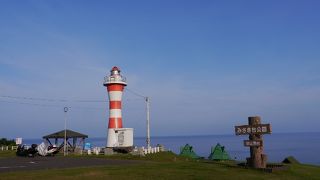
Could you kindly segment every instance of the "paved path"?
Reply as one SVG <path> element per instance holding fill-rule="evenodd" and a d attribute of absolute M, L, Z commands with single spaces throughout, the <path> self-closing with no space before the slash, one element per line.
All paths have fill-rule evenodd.
<path fill-rule="evenodd" d="M 63 168 L 82 167 L 95 166 L 118 165 L 125 165 L 141 163 L 141 161 L 123 160 L 111 160 L 102 158 L 98 158 L 66 157 L 33 157 L 35 158 L 29 157 L 12 157 L 10 158 L 1 158 L 0 161 L 0 173 L 3 172 L 17 171 L 36 170 L 44 169 Z"/>

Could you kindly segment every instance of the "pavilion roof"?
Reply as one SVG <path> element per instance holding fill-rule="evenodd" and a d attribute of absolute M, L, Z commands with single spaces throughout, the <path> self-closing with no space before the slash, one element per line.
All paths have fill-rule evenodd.
<path fill-rule="evenodd" d="M 88 138 L 88 135 L 82 134 L 78 132 L 76 132 L 68 129 L 67 128 L 66 133 L 67 138 Z M 56 132 L 42 137 L 45 139 L 56 138 L 64 138 L 65 136 L 65 130 L 63 130 Z"/>

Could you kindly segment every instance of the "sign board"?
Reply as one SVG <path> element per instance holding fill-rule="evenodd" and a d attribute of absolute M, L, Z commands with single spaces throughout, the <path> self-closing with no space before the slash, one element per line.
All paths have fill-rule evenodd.
<path fill-rule="evenodd" d="M 251 147 L 258 147 L 263 146 L 263 141 L 261 140 L 244 140 L 244 146 Z"/>
<path fill-rule="evenodd" d="M 259 134 L 270 134 L 271 132 L 271 128 L 270 124 L 259 124 L 257 125 L 249 125 L 235 126 L 235 134 L 238 135 L 242 135 Z"/>
<path fill-rule="evenodd" d="M 85 143 L 85 145 L 84 149 L 86 150 L 90 150 L 91 148 L 91 143 Z"/>
<path fill-rule="evenodd" d="M 21 145 L 22 143 L 22 138 L 17 138 L 15 139 L 16 145 Z"/>

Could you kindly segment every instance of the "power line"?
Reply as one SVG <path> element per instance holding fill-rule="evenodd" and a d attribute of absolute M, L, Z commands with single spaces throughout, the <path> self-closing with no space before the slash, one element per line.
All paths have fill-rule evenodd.
<path fill-rule="evenodd" d="M 133 94 L 142 98 L 146 99 L 147 97 L 140 94 L 130 89 L 126 88 L 125 89 Z"/>
<path fill-rule="evenodd" d="M 44 98 L 30 97 L 16 96 L 0 95 L 0 97 L 4 98 L 13 99 L 20 99 L 24 100 L 39 101 L 56 102 L 72 102 L 89 103 L 106 103 L 110 101 L 104 100 L 76 100 L 60 99 Z M 145 98 L 145 97 L 131 90 L 126 89 L 128 90 L 128 91 L 137 96 Z M 128 98 L 124 100 L 130 101 L 135 100 L 139 100 L 137 99 Z"/>
<path fill-rule="evenodd" d="M 90 100 L 76 99 L 72 100 L 68 99 L 64 99 L 44 98 L 34 97 L 20 96 L 4 95 L 0 95 L 1 98 L 15 99 L 18 100 L 38 101 L 52 102 L 69 103 L 73 102 L 84 103 L 106 103 L 110 101 L 102 100 Z M 11 103 L 26 105 L 30 105 L 44 107 L 54 107 L 59 108 L 64 107 L 66 106 L 59 105 L 55 105 L 36 103 L 22 102 L 16 101 L 12 101 L 0 100 L 0 102 Z M 147 97 L 140 94 L 130 89 L 126 88 L 126 90 L 134 95 L 144 99 L 147 100 Z M 83 109 L 94 109 L 105 110 L 105 108 L 86 107 L 76 106 L 72 106 L 72 108 Z M 139 99 L 123 99 L 127 101 L 137 100 Z"/>
<path fill-rule="evenodd" d="M 0 95 L 0 97 L 12 99 L 20 99 L 36 101 L 40 101 L 57 102 L 85 102 L 83 103 L 92 102 L 107 102 L 109 101 L 101 100 L 74 100 L 62 99 L 58 99 L 42 98 L 29 97 L 17 96 L 12 96 L 4 95 Z"/>
<path fill-rule="evenodd" d="M 24 105 L 29 105 L 36 106 L 45 107 L 49 107 L 60 108 L 65 107 L 67 106 L 57 105 L 50 105 L 46 104 L 32 103 L 21 102 L 13 101 L 6 101 L 0 100 L 0 102 L 9 103 L 19 104 Z M 105 108 L 88 107 L 76 106 L 68 106 L 68 108 L 84 109 L 88 110 L 92 109 L 90 110 L 105 110 Z"/>
<path fill-rule="evenodd" d="M 30 103 L 22 102 L 10 101 L 6 101 L 0 100 L 0 102 L 11 103 L 19 104 L 26 105 L 40 106 L 43 107 L 57 107 L 61 108 L 63 106 L 53 105 L 42 104 L 34 103 Z"/>
<path fill-rule="evenodd" d="M 19 99 L 30 100 L 45 101 L 51 101 L 49 102 L 54 101 L 67 102 L 67 100 L 59 99 L 54 99 L 40 98 L 28 97 L 14 96 L 0 95 L 0 97 L 8 98 L 13 99 Z"/>
<path fill-rule="evenodd" d="M 11 99 L 19 100 L 36 101 L 52 102 L 65 103 L 70 103 L 74 102 L 79 103 L 97 103 L 95 102 L 102 103 L 106 103 L 110 101 L 102 100 L 74 100 L 62 99 L 44 98 L 32 97 L 20 96 L 4 95 L 0 95 L 0 98 L 4 98 Z M 58 108 L 65 107 L 64 105 L 55 105 L 39 103 L 33 103 L 21 101 L 12 101 L 2 100 L 0 99 L 0 102 L 11 103 L 26 105 L 30 105 L 44 107 L 54 107 Z M 81 109 L 92 109 L 97 110 L 97 109 L 101 110 L 105 110 L 105 108 L 88 107 L 76 106 L 72 106 L 72 108 Z M 139 99 L 126 98 L 125 101 L 132 101 L 139 100 Z M 132 93 L 140 97 L 144 97 L 143 96 L 131 90 Z"/>
<path fill-rule="evenodd" d="M 38 101 L 55 102 L 59 102 L 64 103 L 69 102 L 67 103 L 74 102 L 81 102 L 86 103 L 97 102 L 101 102 L 105 103 L 110 101 L 94 100 L 74 100 L 60 99 L 40 98 L 30 97 L 18 96 L 0 95 L 0 97 L 5 98 L 12 99 L 25 100 Z M 147 136 L 146 143 L 148 148 L 152 147 L 151 146 L 150 141 L 150 100 L 148 96 L 144 96 L 130 89 L 126 88 L 126 90 L 134 95 L 144 99 L 146 101 L 147 121 Z M 12 101 L 8 101 L 0 100 L 0 102 L 11 103 L 13 103 L 25 105 L 30 105 L 44 107 L 51 107 L 60 108 L 64 107 L 66 108 L 67 106 L 56 105 L 52 105 L 35 103 L 24 102 Z M 84 107 L 74 106 L 70 107 L 70 105 L 68 108 L 84 109 L 89 110 L 87 109 L 101 110 L 105 110 L 105 108 Z M 131 99 L 126 99 L 127 101 Z"/>

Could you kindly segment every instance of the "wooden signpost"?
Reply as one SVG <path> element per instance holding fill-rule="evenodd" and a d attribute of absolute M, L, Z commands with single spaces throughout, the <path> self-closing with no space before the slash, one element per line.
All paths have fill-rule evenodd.
<path fill-rule="evenodd" d="M 271 134 L 271 128 L 270 124 L 261 124 L 261 119 L 258 115 L 254 117 L 249 117 L 248 120 L 248 125 L 235 126 L 235 134 L 238 135 L 249 135 L 249 140 L 244 140 L 244 146 L 249 147 L 250 147 L 250 156 L 247 160 L 247 164 L 251 167 L 256 168 L 266 168 L 267 158 L 267 157 L 263 152 L 263 140 L 262 135 L 265 134 Z"/>

